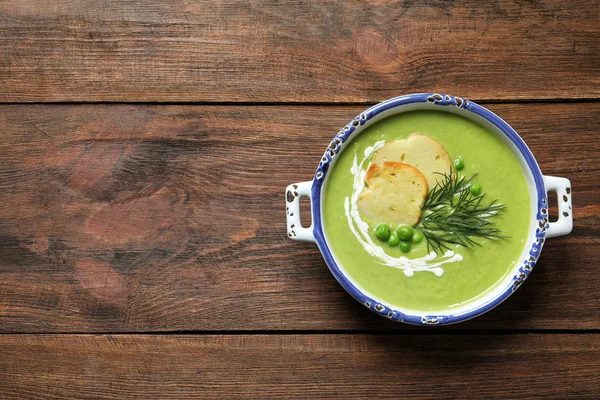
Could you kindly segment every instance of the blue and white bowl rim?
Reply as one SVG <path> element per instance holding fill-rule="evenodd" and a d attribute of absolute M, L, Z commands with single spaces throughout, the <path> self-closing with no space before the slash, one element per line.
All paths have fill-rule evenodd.
<path fill-rule="evenodd" d="M 471 319 L 492 309 L 501 303 L 517 289 L 530 274 L 541 252 L 549 224 L 548 220 L 546 192 L 542 173 L 533 155 L 525 143 L 512 127 L 494 113 L 482 106 L 459 97 L 436 93 L 420 93 L 401 96 L 384 101 L 362 112 L 345 126 L 333 139 L 325 152 L 313 179 L 312 190 L 312 205 L 313 233 L 318 246 L 331 272 L 340 284 L 357 300 L 376 313 L 396 321 L 418 325 L 436 325 L 457 323 Z M 522 156 L 532 175 L 537 196 L 537 220 L 536 237 L 529 250 L 529 257 L 522 261 L 517 273 L 513 276 L 512 285 L 491 301 L 475 306 L 471 310 L 458 314 L 425 315 L 419 314 L 409 314 L 396 309 L 365 294 L 348 279 L 337 264 L 331 252 L 324 234 L 321 217 L 321 193 L 323 184 L 332 161 L 340 150 L 342 144 L 351 139 L 356 128 L 365 124 L 382 112 L 413 103 L 431 103 L 443 107 L 458 107 L 478 115 L 492 124 L 513 143 Z"/>

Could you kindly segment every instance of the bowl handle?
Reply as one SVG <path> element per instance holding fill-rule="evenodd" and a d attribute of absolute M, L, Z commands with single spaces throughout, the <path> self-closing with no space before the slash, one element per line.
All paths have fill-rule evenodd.
<path fill-rule="evenodd" d="M 313 228 L 312 217 L 311 220 L 311 225 L 306 228 L 302 227 L 300 217 L 300 199 L 303 197 L 308 197 L 311 201 L 311 211 L 312 209 L 312 181 L 291 184 L 286 189 L 286 202 L 287 230 L 288 236 L 293 240 L 317 243 L 313 234 Z"/>
<path fill-rule="evenodd" d="M 572 230 L 573 226 L 572 208 L 571 189 L 571 185 L 569 180 L 565 178 L 549 176 L 543 176 L 544 184 L 547 192 L 555 192 L 558 197 L 558 210 L 559 212 L 557 221 L 553 222 L 549 222 L 549 228 L 547 229 L 546 236 L 548 238 L 565 235 L 569 234 Z"/>

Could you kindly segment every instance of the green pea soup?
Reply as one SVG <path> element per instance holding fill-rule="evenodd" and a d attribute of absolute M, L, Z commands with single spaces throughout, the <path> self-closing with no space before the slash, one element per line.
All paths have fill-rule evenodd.
<path fill-rule="evenodd" d="M 477 301 L 491 291 L 510 274 L 518 262 L 529 234 L 531 209 L 530 196 L 526 179 L 518 160 L 501 139 L 476 122 L 453 113 L 432 110 L 402 112 L 385 118 L 367 127 L 347 144 L 327 174 L 322 201 L 323 228 L 330 248 L 340 267 L 362 290 L 397 308 L 422 311 L 451 311 Z M 466 176 L 477 174 L 473 182 L 480 185 L 487 202 L 496 199 L 507 207 L 502 215 L 494 218 L 496 225 L 507 238 L 500 240 L 481 239 L 473 250 L 454 245 L 451 250 L 462 257 L 460 261 L 445 263 L 440 277 L 429 271 L 418 271 L 409 277 L 402 269 L 387 266 L 366 250 L 350 226 L 346 207 L 355 185 L 353 165 L 374 143 L 407 138 L 412 133 L 423 134 L 441 143 L 452 159 L 462 159 L 465 167 L 457 173 Z M 375 235 L 375 221 L 366 221 L 369 225 L 369 234 L 373 242 L 391 257 L 406 257 L 410 259 L 421 259 L 428 254 L 426 240 L 413 245 L 409 253 L 403 253 L 399 247 L 390 247 Z M 367 161 L 362 169 L 369 167 Z"/>

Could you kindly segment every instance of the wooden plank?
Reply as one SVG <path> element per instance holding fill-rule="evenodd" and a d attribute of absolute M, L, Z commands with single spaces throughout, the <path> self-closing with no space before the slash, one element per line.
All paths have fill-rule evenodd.
<path fill-rule="evenodd" d="M 358 107 L 260 106 L 5 105 L 0 107 L 0 328 L 4 332 L 84 332 L 189 330 L 344 329 L 404 329 L 402 325 L 375 316 L 352 300 L 333 279 L 314 245 L 288 241 L 284 224 L 284 186 L 311 178 L 320 157 L 334 134 L 362 108 Z M 600 103 L 576 104 L 489 105 L 515 127 L 529 144 L 546 174 L 570 177 L 573 186 L 575 227 L 571 236 L 548 240 L 539 263 L 530 280 L 500 308 L 459 328 L 600 329 L 600 277 L 598 270 L 600 212 L 600 167 L 597 161 Z"/>
<path fill-rule="evenodd" d="M 531 2 L 514 1 L 486 2 L 471 0 L 465 2 L 409 1 L 254 1 L 147 0 L 142 2 L 115 0 L 109 2 L 20 0 L 0 3 L 0 102 L 99 101 L 143 102 L 147 101 L 294 102 L 370 102 L 413 92 L 443 91 L 473 99 L 511 99 L 600 98 L 600 9 L 596 2 L 583 0 Z"/>
<path fill-rule="evenodd" d="M 113 335 L 109 336 L 69 335 L 0 335 L 0 374 L 3 398 L 26 399 L 50 398 L 59 399 L 208 398 L 212 399 L 231 398 L 291 399 L 296 398 L 350 399 L 375 398 L 470 398 L 524 399 L 551 398 L 596 399 L 600 396 L 598 382 L 600 367 L 600 338 L 599 334 L 577 335 L 517 335 L 303 335 L 213 336 Z"/>

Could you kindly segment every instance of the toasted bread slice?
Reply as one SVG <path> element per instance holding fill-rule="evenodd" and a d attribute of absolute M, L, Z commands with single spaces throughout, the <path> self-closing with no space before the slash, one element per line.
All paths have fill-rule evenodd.
<path fill-rule="evenodd" d="M 405 224 L 412 225 L 416 224 L 420 217 L 422 206 L 428 191 L 427 181 L 424 175 L 417 169 L 409 165 L 398 162 L 384 162 L 383 165 L 373 163 L 368 170 L 365 179 L 367 186 L 358 197 L 358 207 L 361 214 L 365 217 L 377 223 L 384 222 L 393 225 Z"/>
<path fill-rule="evenodd" d="M 395 140 L 388 143 L 379 150 L 375 155 L 372 162 L 380 165 L 387 161 L 393 161 L 400 162 L 411 165 L 423 173 L 427 180 L 429 188 L 433 188 L 438 181 L 443 179 L 442 174 L 446 174 L 453 170 L 453 164 L 448 154 L 441 144 L 434 140 L 426 136 L 412 133 L 406 140 Z"/>

